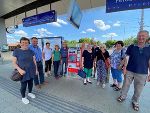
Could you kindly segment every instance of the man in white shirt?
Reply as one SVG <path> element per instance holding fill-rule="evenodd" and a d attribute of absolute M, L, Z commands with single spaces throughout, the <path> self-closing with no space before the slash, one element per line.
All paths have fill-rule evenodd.
<path fill-rule="evenodd" d="M 52 59 L 51 60 L 52 56 L 52 49 L 50 47 L 50 43 L 48 42 L 47 41 L 46 46 L 43 50 L 42 56 L 43 54 L 43 58 L 45 61 L 45 72 L 48 77 L 51 73 L 51 69 Z"/>

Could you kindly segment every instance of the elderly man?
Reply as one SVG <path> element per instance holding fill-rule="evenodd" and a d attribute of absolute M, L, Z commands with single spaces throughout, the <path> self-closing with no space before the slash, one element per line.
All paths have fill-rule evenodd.
<path fill-rule="evenodd" d="M 121 94 L 117 99 L 118 102 L 122 102 L 126 99 L 128 91 L 130 86 L 134 79 L 134 93 L 132 99 L 132 106 L 135 111 L 138 111 L 139 109 L 139 99 L 145 84 L 147 78 L 148 72 L 148 67 L 150 71 L 150 46 L 148 45 L 146 45 L 146 41 L 149 36 L 149 32 L 145 30 L 141 31 L 139 31 L 137 37 L 138 42 L 137 45 L 131 45 L 127 48 L 126 55 L 130 57 L 129 58 L 128 64 L 126 68 L 127 70 L 127 74 L 126 74 L 122 89 Z M 148 77 L 148 81 L 150 81 L 150 74 Z"/>

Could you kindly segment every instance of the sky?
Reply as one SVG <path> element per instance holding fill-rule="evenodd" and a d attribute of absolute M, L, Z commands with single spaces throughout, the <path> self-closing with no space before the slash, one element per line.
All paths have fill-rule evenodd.
<path fill-rule="evenodd" d="M 99 7 L 88 10 L 86 10 L 82 11 L 83 15 L 79 29 L 77 29 L 73 26 L 67 20 L 67 14 L 62 15 L 58 15 L 57 22 L 50 23 L 29 27 L 24 27 L 20 24 L 19 27 L 15 32 L 14 34 L 7 34 L 7 39 L 8 43 L 14 43 L 18 41 L 23 36 L 28 37 L 30 38 L 34 36 L 39 37 L 43 37 L 47 36 L 51 37 L 56 36 L 60 36 L 64 37 L 65 40 L 80 40 L 78 39 L 87 37 L 90 38 L 94 38 L 94 40 L 104 42 L 111 39 L 118 40 L 124 40 L 132 36 L 136 36 L 137 33 L 139 29 L 139 25 L 141 13 L 141 9 L 136 10 L 120 11 L 121 12 L 106 13 L 105 11 L 106 7 Z M 144 9 L 144 25 L 145 25 L 144 29 L 150 31 L 150 21 L 149 17 L 150 13 L 150 9 Z"/>

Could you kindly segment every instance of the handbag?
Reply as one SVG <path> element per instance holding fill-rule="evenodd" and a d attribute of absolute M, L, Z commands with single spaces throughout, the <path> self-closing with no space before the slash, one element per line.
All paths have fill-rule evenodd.
<path fill-rule="evenodd" d="M 79 70 L 78 71 L 78 75 L 82 78 L 86 78 L 86 73 L 81 69 Z"/>
<path fill-rule="evenodd" d="M 124 66 L 124 61 L 125 63 L 123 56 L 122 58 L 123 54 L 123 50 L 121 50 L 121 60 L 120 64 L 119 64 L 117 69 L 122 70 L 123 70 Z"/>
<path fill-rule="evenodd" d="M 17 69 L 14 69 L 11 76 L 10 77 L 11 80 L 16 81 L 20 81 L 21 80 L 23 76 L 19 73 Z"/>
<path fill-rule="evenodd" d="M 104 59 L 106 68 L 109 69 L 110 67 L 110 63 L 108 57 L 106 60 L 102 52 L 101 53 Z"/>

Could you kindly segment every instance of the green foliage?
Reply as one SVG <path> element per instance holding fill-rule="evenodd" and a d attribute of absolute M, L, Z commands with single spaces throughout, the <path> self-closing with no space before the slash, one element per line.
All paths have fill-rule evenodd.
<path fill-rule="evenodd" d="M 107 40 L 105 43 L 106 47 L 109 48 L 111 48 L 114 44 L 115 46 L 116 41 L 117 40 Z"/>
<path fill-rule="evenodd" d="M 79 43 L 91 43 L 91 38 L 81 38 L 80 40 L 79 38 Z"/>
<path fill-rule="evenodd" d="M 136 44 L 137 42 L 137 38 L 132 36 L 130 37 L 129 38 L 124 40 L 124 45 L 127 46 L 132 44 Z"/>

